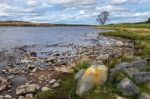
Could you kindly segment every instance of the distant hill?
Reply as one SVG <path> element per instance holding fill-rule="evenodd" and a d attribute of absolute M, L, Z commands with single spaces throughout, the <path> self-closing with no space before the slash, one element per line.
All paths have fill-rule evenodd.
<path fill-rule="evenodd" d="M 74 24 L 76 25 L 72 24 L 56 24 L 42 23 L 36 23 L 21 21 L 0 21 L 0 26 L 24 26 L 29 27 L 27 26 L 40 27 L 48 27 L 61 26 L 91 26 L 89 25 L 78 25 Z"/>

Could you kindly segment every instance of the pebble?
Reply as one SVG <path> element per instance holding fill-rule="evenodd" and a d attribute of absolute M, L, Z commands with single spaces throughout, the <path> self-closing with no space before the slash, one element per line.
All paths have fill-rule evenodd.
<path fill-rule="evenodd" d="M 55 82 L 52 86 L 52 88 L 56 88 L 59 87 L 60 84 L 57 82 Z"/>

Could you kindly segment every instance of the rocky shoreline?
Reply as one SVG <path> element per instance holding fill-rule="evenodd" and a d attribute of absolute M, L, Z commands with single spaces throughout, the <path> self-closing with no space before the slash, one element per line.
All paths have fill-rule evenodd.
<path fill-rule="evenodd" d="M 114 58 L 120 57 L 121 56 L 127 54 L 131 56 L 136 52 L 134 48 L 134 44 L 128 41 L 123 40 L 121 41 L 116 40 L 113 44 L 104 46 L 102 46 L 98 44 L 83 46 L 73 46 L 74 50 L 75 48 L 75 53 L 69 52 L 71 51 L 63 52 L 50 52 L 47 57 L 42 58 L 37 56 L 37 52 L 29 52 L 24 48 L 26 47 L 17 47 L 10 51 L 1 51 L 0 54 L 1 71 L 0 72 L 0 96 L 1 94 L 0 99 L 6 98 L 7 99 L 34 99 L 36 93 L 42 91 L 53 90 L 61 85 L 61 80 L 60 75 L 68 74 L 72 72 L 72 68 L 75 67 L 78 62 L 83 58 L 88 57 L 88 59 L 100 64 L 106 64 L 112 60 Z"/>

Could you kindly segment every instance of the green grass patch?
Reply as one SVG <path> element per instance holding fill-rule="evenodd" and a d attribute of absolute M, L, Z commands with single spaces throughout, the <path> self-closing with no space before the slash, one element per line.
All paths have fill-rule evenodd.
<path fill-rule="evenodd" d="M 103 33 L 103 35 L 108 36 L 119 37 L 132 40 L 135 42 L 135 48 L 137 49 L 141 49 L 137 51 L 140 51 L 136 53 L 139 53 L 136 55 L 143 57 L 150 57 L 150 24 L 119 24 L 117 25 L 109 25 L 97 27 L 98 28 L 106 29 L 115 30 L 111 32 L 107 32 Z"/>
<path fill-rule="evenodd" d="M 79 71 L 80 69 L 84 69 L 88 68 L 90 64 L 87 62 L 83 62 L 78 64 L 77 65 L 74 69 L 74 72 L 71 74 L 64 75 L 60 78 L 62 78 L 61 86 L 55 89 L 55 90 L 43 92 L 39 92 L 36 96 L 37 99 L 115 99 L 115 97 L 114 84 L 109 81 L 107 81 L 107 83 L 102 86 L 97 86 L 88 92 L 86 93 L 81 97 L 77 96 L 76 93 L 76 86 L 77 82 L 74 78 L 75 73 Z"/>
<path fill-rule="evenodd" d="M 150 94 L 150 85 L 146 84 L 140 84 L 138 85 L 141 92 L 144 92 Z"/>

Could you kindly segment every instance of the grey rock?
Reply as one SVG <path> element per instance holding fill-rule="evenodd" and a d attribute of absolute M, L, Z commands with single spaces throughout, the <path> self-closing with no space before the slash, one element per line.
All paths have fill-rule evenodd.
<path fill-rule="evenodd" d="M 42 87 L 41 91 L 42 90 L 43 91 L 47 91 L 51 89 L 48 87 Z"/>
<path fill-rule="evenodd" d="M 76 80 L 80 79 L 83 75 L 85 71 L 85 69 L 81 69 L 78 73 L 75 74 L 75 78 Z"/>
<path fill-rule="evenodd" d="M 115 66 L 116 67 L 110 70 L 112 76 L 113 76 L 120 73 L 121 72 L 122 72 L 127 68 L 132 66 L 128 63 L 126 62 L 125 62 L 118 64 Z"/>
<path fill-rule="evenodd" d="M 136 83 L 150 83 L 150 72 L 138 72 L 140 73 L 133 74 L 133 79 L 134 79 Z"/>
<path fill-rule="evenodd" d="M 134 96 L 139 94 L 139 90 L 135 84 L 130 80 L 127 78 L 125 78 L 118 84 L 117 89 L 123 93 L 123 95 L 130 96 Z"/>
<path fill-rule="evenodd" d="M 111 69 L 110 71 L 112 76 L 116 76 L 115 75 L 120 73 L 124 71 L 129 68 L 136 68 L 140 70 L 141 70 L 147 67 L 147 62 L 148 61 L 139 59 L 137 60 L 136 60 L 131 63 L 124 62 L 116 65 L 115 68 Z"/>
<path fill-rule="evenodd" d="M 95 58 L 98 60 L 109 60 L 110 56 L 109 54 L 99 54 L 99 56 Z"/>
<path fill-rule="evenodd" d="M 7 59 L 6 58 L 5 52 L 0 52 L 0 62 L 2 62 Z"/>
<path fill-rule="evenodd" d="M 36 93 L 40 88 L 41 87 L 37 84 L 25 84 L 27 85 L 22 85 L 17 88 L 16 90 L 16 94 L 19 95 L 30 93 Z"/>
<path fill-rule="evenodd" d="M 35 67 L 35 65 L 30 65 L 29 63 L 28 68 L 30 69 L 34 69 Z"/>
<path fill-rule="evenodd" d="M 138 72 L 140 71 L 136 68 L 128 68 L 124 71 L 126 72 L 128 76 L 132 78 L 134 74 L 140 73 Z"/>
<path fill-rule="evenodd" d="M 37 53 L 36 52 L 32 52 L 31 51 L 30 56 L 35 57 L 37 57 Z"/>
<path fill-rule="evenodd" d="M 107 80 L 108 71 L 108 67 L 107 67 L 104 65 L 93 65 L 88 68 L 87 69 L 83 75 L 80 79 L 78 79 L 76 90 L 76 94 L 80 96 L 81 96 L 93 88 L 95 87 L 93 86 L 100 85 L 104 84 Z"/>
<path fill-rule="evenodd" d="M 150 94 L 145 93 L 141 93 L 141 96 L 140 94 L 139 99 L 150 99 Z"/>
<path fill-rule="evenodd" d="M 2 77 L 0 77 L 0 92 L 6 89 L 9 85 L 8 80 Z"/>
<path fill-rule="evenodd" d="M 143 60 L 139 59 L 140 60 L 136 60 L 131 63 L 131 66 L 139 69 L 143 69 L 146 68 L 148 63 L 147 64 L 147 60 Z"/>
<path fill-rule="evenodd" d="M 8 95 L 6 95 L 5 94 L 4 99 L 12 99 L 12 96 Z"/>
<path fill-rule="evenodd" d="M 93 78 L 92 77 L 88 77 L 84 80 L 84 84 L 81 85 L 81 80 L 80 78 L 77 84 L 77 87 L 76 94 L 80 96 L 94 87 L 95 85 L 93 81 Z"/>
<path fill-rule="evenodd" d="M 27 99 L 23 96 L 19 96 L 18 99 Z"/>
<path fill-rule="evenodd" d="M 33 94 L 27 94 L 25 95 L 26 99 L 34 99 L 34 98 Z"/>
<path fill-rule="evenodd" d="M 56 82 L 56 79 L 53 79 L 49 81 L 49 84 L 54 84 L 52 83 Z"/>
<path fill-rule="evenodd" d="M 60 86 L 61 85 L 57 82 L 55 82 L 52 86 L 52 88 L 55 88 Z"/>
<path fill-rule="evenodd" d="M 118 41 L 114 43 L 116 44 L 114 45 L 119 46 L 123 46 L 125 44 L 121 41 Z"/>

